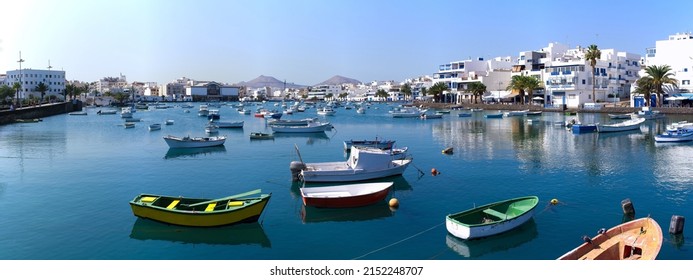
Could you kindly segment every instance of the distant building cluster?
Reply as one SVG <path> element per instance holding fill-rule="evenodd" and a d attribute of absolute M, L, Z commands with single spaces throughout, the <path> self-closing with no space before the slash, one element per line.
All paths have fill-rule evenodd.
<path fill-rule="evenodd" d="M 679 85 L 674 88 L 667 88 L 667 94 L 693 93 L 693 35 L 689 33 L 670 35 L 667 40 L 657 41 L 655 47 L 646 49 L 646 56 L 610 49 L 600 49 L 601 55 L 593 68 L 585 57 L 588 49 L 582 46 L 572 47 L 558 43 L 551 43 L 542 49 L 519 52 L 517 57 L 506 56 L 488 59 L 480 58 L 453 61 L 439 65 L 437 71 L 432 74 L 409 79 L 400 82 L 390 81 L 375 81 L 368 83 L 349 81 L 328 83 L 312 86 L 290 86 L 270 77 L 259 76 L 263 82 L 258 84 L 229 84 L 216 81 L 204 81 L 183 77 L 162 85 L 152 82 L 128 82 L 125 75 L 106 77 L 94 82 L 66 81 L 64 71 L 31 69 L 22 69 L 20 56 L 20 68 L 0 75 L 0 85 L 19 88 L 17 98 L 23 99 L 42 94 L 36 89 L 40 82 L 48 86 L 44 94 L 63 97 L 67 84 L 82 85 L 87 84 L 89 91 L 83 96 L 88 98 L 117 93 L 127 93 L 136 101 L 225 101 L 281 99 L 304 99 L 317 100 L 340 99 L 359 101 L 396 100 L 424 100 L 430 98 L 424 92 L 439 82 L 448 87 L 441 101 L 453 103 L 469 103 L 474 97 L 469 87 L 472 83 L 479 82 L 486 86 L 486 91 L 481 99 L 485 102 L 512 102 L 516 100 L 518 93 L 507 89 L 514 76 L 532 76 L 540 82 L 540 87 L 532 93 L 533 101 L 548 106 L 572 108 L 594 104 L 614 102 L 630 97 L 632 103 L 637 97 L 632 94 L 637 80 L 644 75 L 643 68 L 649 65 L 670 65 Z M 405 83 L 410 90 L 406 93 L 402 90 Z M 382 92 L 388 96 L 383 98 Z"/>

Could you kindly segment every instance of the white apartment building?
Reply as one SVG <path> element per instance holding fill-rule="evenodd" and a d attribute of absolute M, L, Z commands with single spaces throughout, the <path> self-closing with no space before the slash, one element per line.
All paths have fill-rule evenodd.
<path fill-rule="evenodd" d="M 121 73 L 119 77 L 105 77 L 96 82 L 96 89 L 99 93 L 114 92 L 123 92 L 128 86 L 127 79 L 126 81 L 126 76 Z"/>
<path fill-rule="evenodd" d="M 175 80 L 171 82 L 166 84 L 165 86 L 161 86 L 160 95 L 163 95 L 165 99 L 170 100 L 183 100 L 186 94 L 186 86 L 192 85 L 195 82 L 191 79 L 186 77 L 182 77 Z"/>
<path fill-rule="evenodd" d="M 510 80 L 513 63 L 513 58 L 509 57 L 497 57 L 490 60 L 485 60 L 481 58 L 450 62 L 450 63 L 439 65 L 438 72 L 433 74 L 432 81 L 432 85 L 441 82 L 446 84 L 450 90 L 450 94 L 454 97 L 454 103 L 459 103 L 472 100 L 473 94 L 466 92 L 468 84 L 475 82 L 480 82 L 486 85 L 488 91 L 493 92 L 493 91 L 500 92 L 499 86 L 506 85 Z"/>
<path fill-rule="evenodd" d="M 646 49 L 645 66 L 658 65 L 669 65 L 672 69 L 674 76 L 678 81 L 678 90 L 672 89 L 667 89 L 669 93 L 693 93 L 693 86 L 691 82 L 693 79 L 693 34 L 689 32 L 684 33 L 679 33 L 669 36 L 667 40 L 656 41 L 655 47 Z M 640 75 L 644 75 L 644 70 Z"/>
<path fill-rule="evenodd" d="M 338 85 L 318 85 L 313 87 L 312 87 L 310 91 L 307 93 L 307 99 L 311 99 L 315 98 L 319 100 L 324 100 L 327 95 L 331 94 L 333 97 L 337 97 L 341 92 L 342 94 L 342 87 Z"/>
<path fill-rule="evenodd" d="M 185 100 L 200 101 L 238 101 L 239 97 L 240 87 L 222 84 L 215 82 L 199 82 L 194 85 L 186 86 L 186 93 Z"/>
<path fill-rule="evenodd" d="M 619 97 L 629 97 L 632 85 L 639 77 L 638 72 L 640 68 L 641 55 L 624 52 L 619 52 L 613 49 L 600 49 L 602 55 L 597 61 L 595 68 L 596 73 L 595 80 L 594 97 L 592 93 L 593 87 L 592 75 L 593 71 L 588 61 L 584 59 L 587 49 L 579 46 L 571 50 L 565 45 L 551 42 L 547 47 L 537 51 L 521 52 L 517 60 L 517 64 L 513 66 L 512 75 L 524 75 L 533 76 L 538 79 L 545 88 L 543 92 L 539 90 L 533 93 L 543 98 L 545 106 L 575 108 L 586 106 L 597 106 L 601 103 L 618 101 Z"/>
<path fill-rule="evenodd" d="M 21 70 L 16 70 L 8 71 L 4 80 L 4 84 L 12 87 L 15 82 L 21 82 L 21 89 L 18 98 L 21 99 L 25 99 L 34 96 L 40 98 L 42 94 L 34 89 L 42 82 L 48 86 L 48 90 L 45 94 L 44 98 L 51 94 L 62 99 L 66 84 L 65 71 L 59 70 L 19 69 Z"/>

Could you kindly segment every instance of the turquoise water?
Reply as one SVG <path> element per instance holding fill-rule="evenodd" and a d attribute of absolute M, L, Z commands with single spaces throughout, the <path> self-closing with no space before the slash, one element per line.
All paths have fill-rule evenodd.
<path fill-rule="evenodd" d="M 480 112 L 469 118 L 458 118 L 455 111 L 441 119 L 392 119 L 387 104 L 374 104 L 364 115 L 339 107 L 335 116 L 319 117 L 333 122 L 335 129 L 323 135 L 281 135 L 272 140 L 249 140 L 249 132 L 270 131 L 263 119 L 239 114 L 229 106 L 220 107 L 222 120 L 245 120 L 244 129 L 221 129 L 229 138 L 224 146 L 190 153 L 170 151 L 162 138 L 165 134 L 203 136 L 205 119 L 196 115 L 197 103 L 188 114 L 181 108 L 138 110 L 134 116 L 143 120 L 132 129 L 124 129 L 120 115 L 96 115 L 97 108 L 89 108 L 87 116 L 60 115 L 46 118 L 41 122 L 0 126 L 0 259 L 36 260 L 203 259 L 297 260 L 316 259 L 332 260 L 373 259 L 439 260 L 450 259 L 552 260 L 580 244 L 582 235 L 594 236 L 599 228 L 608 228 L 622 222 L 621 200 L 631 199 L 638 217 L 653 216 L 664 230 L 664 241 L 658 259 L 693 259 L 690 224 L 682 236 L 669 236 L 668 229 L 672 214 L 692 218 L 693 152 L 692 143 L 659 145 L 652 138 L 669 123 L 682 120 L 693 121 L 692 116 L 669 116 L 665 119 L 647 121 L 639 131 L 608 134 L 574 134 L 552 123 L 576 117 L 546 112 L 542 116 L 485 119 Z M 388 178 L 396 183 L 392 195 L 400 200 L 400 208 L 392 212 L 385 202 L 357 209 L 316 209 L 302 207 L 298 183 L 292 183 L 288 165 L 297 158 L 294 145 L 298 146 L 304 162 L 344 161 L 343 140 L 375 138 L 395 139 L 397 147 L 407 147 L 415 160 L 402 177 Z M 165 225 L 133 217 L 128 202 L 141 192 L 215 198 L 259 188 L 273 195 L 259 223 L 209 229 L 197 229 Z M 448 235 L 444 225 L 445 215 L 490 202 L 526 195 L 538 195 L 541 204 L 533 220 L 516 230 L 481 240 L 463 241 Z M 582 122 L 609 121 L 606 114 L 579 114 Z M 175 124 L 150 133 L 146 127 L 151 123 L 162 123 L 173 118 Z M 285 118 L 295 119 L 318 116 L 314 109 Z M 446 147 L 454 147 L 452 156 L 440 153 Z M 436 177 L 429 174 L 433 167 L 442 173 Z M 555 206 L 548 206 L 553 197 L 561 202 Z"/>

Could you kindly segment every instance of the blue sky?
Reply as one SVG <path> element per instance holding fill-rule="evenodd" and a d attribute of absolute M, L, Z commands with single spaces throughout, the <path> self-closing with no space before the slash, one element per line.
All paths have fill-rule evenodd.
<path fill-rule="evenodd" d="M 204 80 L 232 83 L 250 80 L 262 74 L 298 84 L 309 85 L 320 83 L 336 74 L 366 82 L 376 80 L 400 80 L 435 73 L 439 64 L 476 57 L 517 56 L 520 51 L 541 49 L 550 42 L 560 42 L 571 46 L 597 44 L 599 48 L 644 54 L 646 48 L 674 33 L 693 31 L 692 2 L 688 1 L 537 1 L 471 1 L 309 0 L 279 1 L 163 0 L 79 1 L 24 0 L 3 3 L 0 19 L 0 72 L 17 69 L 20 50 L 25 68 L 46 69 L 49 60 L 54 69 L 66 70 L 68 80 L 94 81 L 106 76 L 126 75 L 128 80 L 165 83 L 183 76 Z"/>

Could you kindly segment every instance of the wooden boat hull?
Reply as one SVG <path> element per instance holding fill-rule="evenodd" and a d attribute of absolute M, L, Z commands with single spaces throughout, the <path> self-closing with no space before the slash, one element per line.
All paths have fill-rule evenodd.
<path fill-rule="evenodd" d="M 513 229 L 527 222 L 533 217 L 535 209 L 538 203 L 538 198 L 535 196 L 527 196 L 493 203 L 484 205 L 461 212 L 446 216 L 446 227 L 449 233 L 458 238 L 465 239 L 474 239 L 499 234 Z"/>
<path fill-rule="evenodd" d="M 382 183 L 371 183 L 333 186 L 323 187 L 301 188 L 300 190 L 304 206 L 322 207 L 325 208 L 342 208 L 359 207 L 373 204 L 383 200 L 388 194 L 394 182 L 384 182 Z"/>
<path fill-rule="evenodd" d="M 204 204 L 194 207 L 185 207 L 185 205 L 208 201 L 211 199 L 200 199 L 164 196 L 149 194 L 141 194 L 134 198 L 130 203 L 133 214 L 138 217 L 158 221 L 164 223 L 183 226 L 202 227 L 212 227 L 229 225 L 238 223 L 253 222 L 257 221 L 264 210 L 272 194 L 264 194 L 258 197 L 243 199 L 235 199 L 215 203 L 223 209 L 210 211 L 205 211 L 209 204 Z M 156 199 L 150 202 L 144 199 L 152 197 Z M 179 202 L 172 207 L 170 206 L 172 202 L 178 200 Z"/>
<path fill-rule="evenodd" d="M 654 260 L 660 251 L 662 242 L 662 232 L 658 223 L 652 218 L 647 217 L 620 224 L 611 228 L 604 233 L 600 234 L 558 258 L 560 260 L 622 260 L 626 259 L 637 260 Z"/>

